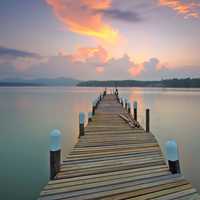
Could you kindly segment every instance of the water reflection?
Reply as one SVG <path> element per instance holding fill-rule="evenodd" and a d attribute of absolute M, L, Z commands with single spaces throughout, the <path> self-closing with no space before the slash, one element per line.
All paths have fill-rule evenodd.
<path fill-rule="evenodd" d="M 138 110 L 144 110 L 144 107 L 143 98 L 141 94 L 141 89 L 137 88 L 138 89 L 131 89 L 129 99 L 132 105 L 132 109 L 133 107 L 133 102 L 136 101 L 137 101 L 138 106 Z"/>
<path fill-rule="evenodd" d="M 69 153 L 76 142 L 78 137 L 78 113 L 81 111 L 86 113 L 91 110 L 91 102 L 105 88 L 69 88 L 61 87 L 59 88 L 0 88 L 0 150 L 1 156 L 0 175 L 1 179 L 0 192 L 2 199 L 12 199 L 29 200 L 36 199 L 39 192 L 48 179 L 48 157 L 49 133 L 52 129 L 59 128 L 63 134 L 62 139 L 62 146 L 63 156 Z M 150 107 L 151 115 L 151 130 L 158 140 L 164 153 L 164 143 L 169 139 L 173 138 L 177 140 L 180 148 L 181 166 L 185 176 L 200 190 L 200 177 L 199 173 L 200 166 L 199 155 L 200 147 L 199 143 L 200 139 L 200 125 L 199 121 L 200 117 L 200 111 L 199 107 L 200 97 L 200 90 L 196 89 L 170 89 L 148 88 L 119 88 L 120 96 L 124 96 L 130 99 L 132 107 L 135 99 L 138 103 L 138 118 L 140 123 L 144 126 L 145 120 L 145 109 Z"/>
<path fill-rule="evenodd" d="M 144 110 L 146 107 L 150 108 L 151 116 L 151 130 L 158 140 L 164 154 L 165 152 L 164 145 L 166 141 L 172 138 L 176 140 L 179 146 L 180 154 L 180 158 L 182 171 L 187 179 L 191 181 L 196 188 L 200 191 L 200 175 L 198 175 L 198 171 L 200 167 L 200 163 L 198 153 L 200 151 L 200 147 L 199 143 L 200 137 L 199 132 L 200 128 L 200 124 L 198 121 L 200 117 L 200 111 L 199 107 L 200 97 L 200 89 L 170 89 L 148 88 L 141 89 L 132 91 L 132 89 L 121 89 L 124 96 L 130 96 L 130 100 L 136 98 L 142 105 L 139 111 L 140 123 L 144 126 L 145 113 Z M 140 97 L 138 99 L 138 92 Z"/>

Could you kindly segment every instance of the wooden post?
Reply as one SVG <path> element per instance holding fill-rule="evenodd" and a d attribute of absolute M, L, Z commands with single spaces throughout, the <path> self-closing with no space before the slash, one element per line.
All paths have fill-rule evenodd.
<path fill-rule="evenodd" d="M 129 115 L 131 113 L 131 109 L 130 102 L 127 102 L 127 108 Z"/>
<path fill-rule="evenodd" d="M 98 107 L 98 102 L 99 104 L 98 98 L 95 99 L 96 104 L 95 109 Z"/>
<path fill-rule="evenodd" d="M 106 87 L 103 93 L 103 97 L 105 97 L 107 93 L 107 90 Z"/>
<path fill-rule="evenodd" d="M 133 104 L 134 110 L 134 120 L 137 121 L 137 101 L 134 101 L 134 106 Z"/>
<path fill-rule="evenodd" d="M 125 100 L 125 108 L 127 111 L 127 98 L 123 99 Z"/>
<path fill-rule="evenodd" d="M 58 130 L 57 129 L 53 130 L 50 134 L 50 180 L 53 180 L 56 175 L 58 172 L 60 168 L 61 156 L 61 132 Z"/>
<path fill-rule="evenodd" d="M 95 115 L 96 103 L 97 102 L 93 101 L 92 106 L 92 115 L 94 116 Z"/>
<path fill-rule="evenodd" d="M 148 109 L 146 109 L 146 132 L 150 132 L 150 110 Z"/>
<path fill-rule="evenodd" d="M 123 108 L 124 106 L 124 98 L 121 98 L 121 104 Z"/>
<path fill-rule="evenodd" d="M 83 112 L 80 112 L 79 115 L 79 137 L 83 136 L 84 134 L 84 129 L 85 115 Z"/>
<path fill-rule="evenodd" d="M 92 112 L 88 112 L 88 123 L 92 121 Z"/>
<path fill-rule="evenodd" d="M 120 98 L 120 102 L 123 107 L 123 98 Z"/>
<path fill-rule="evenodd" d="M 168 142 L 167 140 L 166 147 L 167 159 L 168 161 L 169 169 L 173 175 L 174 174 L 181 173 L 179 161 L 178 148 L 178 146 L 175 140 L 169 140 Z"/>

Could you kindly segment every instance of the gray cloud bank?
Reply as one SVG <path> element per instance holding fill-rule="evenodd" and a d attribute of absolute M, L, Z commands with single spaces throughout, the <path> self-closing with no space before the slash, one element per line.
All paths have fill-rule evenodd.
<path fill-rule="evenodd" d="M 142 21 L 142 18 L 141 17 L 137 12 L 124 10 L 114 9 L 109 9 L 105 10 L 101 10 L 97 11 L 100 12 L 104 14 L 104 16 L 110 18 L 122 21 L 129 22 L 138 22 Z"/>
<path fill-rule="evenodd" d="M 0 47 L 0 55 L 1 59 L 3 57 L 13 57 L 18 58 L 16 57 L 28 58 L 26 57 L 31 58 L 39 58 L 40 56 L 38 54 L 25 51 L 14 49 L 8 48 L 1 46 Z"/>
<path fill-rule="evenodd" d="M 14 78 L 18 77 L 23 78 L 41 78 L 45 77 L 49 78 L 64 77 L 69 77 L 78 79 L 83 80 L 117 80 L 129 79 L 144 80 L 159 80 L 163 78 L 175 78 L 196 77 L 200 77 L 200 73 L 199 66 L 184 66 L 177 68 L 170 69 L 164 66 L 162 66 L 158 58 L 152 58 L 143 63 L 142 62 L 143 68 L 138 76 L 134 76 L 129 73 L 130 68 L 137 68 L 139 64 L 135 64 L 132 60 L 131 61 L 129 56 L 125 54 L 125 55 L 119 58 L 112 58 L 103 63 L 97 59 L 90 58 L 85 61 L 78 61 L 74 62 L 70 56 L 65 56 L 61 55 L 53 56 L 43 59 L 40 59 L 43 57 L 36 54 L 18 50 L 14 50 L 7 48 L 3 48 L 6 50 L 0 52 L 0 78 Z M 104 69 L 103 73 L 98 73 L 96 70 L 97 67 L 103 67 Z M 3 55 L 13 55 L 9 59 L 5 59 Z M 23 60 L 18 61 L 19 57 Z M 27 57 L 31 59 L 23 59 Z M 158 64 L 160 66 L 158 69 Z M 21 69 L 21 65 L 23 66 Z"/>

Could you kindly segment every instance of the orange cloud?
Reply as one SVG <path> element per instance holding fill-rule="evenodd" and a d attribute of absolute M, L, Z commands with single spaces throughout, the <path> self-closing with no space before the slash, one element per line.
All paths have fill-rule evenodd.
<path fill-rule="evenodd" d="M 140 64 L 136 66 L 134 66 L 128 69 L 128 72 L 133 76 L 139 76 L 143 70 L 144 68 L 144 64 Z"/>
<path fill-rule="evenodd" d="M 185 16 L 185 18 L 193 17 L 194 18 L 199 18 L 200 16 L 199 11 L 198 13 L 197 9 L 200 8 L 200 3 L 198 3 L 194 0 L 192 0 L 184 2 L 180 0 L 159 0 L 160 5 L 162 6 L 166 6 L 172 9 L 178 13 L 179 14 L 181 14 Z"/>
<path fill-rule="evenodd" d="M 156 72 L 163 70 L 161 69 L 165 69 L 169 66 L 168 65 L 167 63 L 162 63 L 156 58 L 150 58 L 149 60 L 144 62 L 140 64 L 136 64 L 136 66 L 132 61 L 132 68 L 131 66 L 128 70 L 129 74 L 130 74 L 135 77 L 140 75 L 143 72 L 150 72 L 150 73 L 154 72 L 158 71 Z"/>
<path fill-rule="evenodd" d="M 58 54 L 61 56 L 64 56 L 68 58 L 73 62 L 82 62 L 91 61 L 103 63 L 106 63 L 110 57 L 108 52 L 107 51 L 107 50 L 100 46 L 96 47 L 81 47 L 77 48 L 75 52 L 71 54 L 66 53 L 64 49 L 60 49 Z"/>
<path fill-rule="evenodd" d="M 105 70 L 104 67 L 98 66 L 100 67 L 96 67 L 96 71 L 98 74 L 102 74 L 104 71 Z"/>
<path fill-rule="evenodd" d="M 96 10 L 109 8 L 111 5 L 111 0 L 75 0 L 77 1 L 68 0 L 62 1 L 64 0 L 46 0 L 47 3 L 52 7 L 55 14 L 60 21 L 71 31 L 80 34 L 88 36 L 90 36 L 103 40 L 110 43 L 115 43 L 118 39 L 118 32 L 111 27 L 111 26 L 104 22 L 102 15 L 100 12 L 95 12 Z"/>

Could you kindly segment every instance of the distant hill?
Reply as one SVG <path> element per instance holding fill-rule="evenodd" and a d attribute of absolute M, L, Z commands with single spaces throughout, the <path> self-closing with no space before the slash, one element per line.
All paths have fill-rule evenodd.
<path fill-rule="evenodd" d="M 129 80 L 125 80 L 103 81 L 88 81 L 80 82 L 76 85 L 78 86 L 89 87 L 164 87 L 183 88 L 200 88 L 200 78 L 196 78 L 192 79 L 191 78 L 187 78 L 185 79 L 169 79 L 157 81 L 147 81 Z"/>
<path fill-rule="evenodd" d="M 50 79 L 52 78 L 31 79 L 4 79 L 0 80 L 0 87 L 20 87 L 33 86 L 37 87 L 48 86 L 70 86 L 91 87 L 163 87 L 182 88 L 200 88 L 200 78 L 196 78 L 176 79 L 169 79 L 157 81 L 150 81 L 128 80 L 119 80 L 97 81 L 80 81 L 75 79 L 69 78 L 59 77 L 61 78 Z"/>
<path fill-rule="evenodd" d="M 76 80 L 76 79 L 60 77 L 60 78 L 51 79 L 51 78 L 32 79 L 4 79 L 0 80 L 0 87 L 3 86 L 16 86 L 20 87 L 27 86 L 73 86 L 77 85 L 80 81 Z"/>

